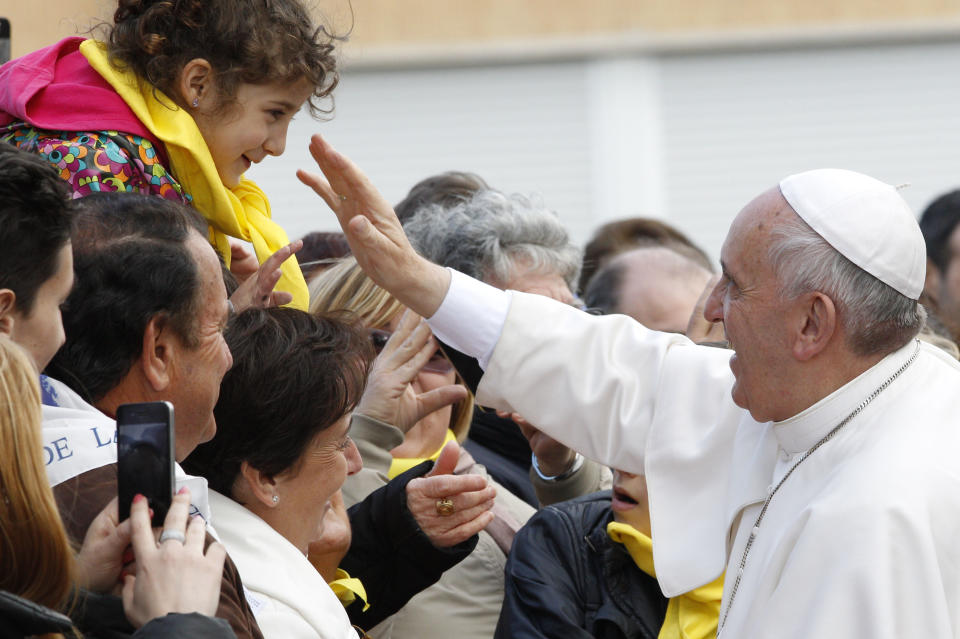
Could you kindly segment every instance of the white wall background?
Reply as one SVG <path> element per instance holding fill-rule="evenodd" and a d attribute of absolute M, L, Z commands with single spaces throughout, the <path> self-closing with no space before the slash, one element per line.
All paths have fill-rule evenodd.
<path fill-rule="evenodd" d="M 918 213 L 938 193 L 960 186 L 960 82 L 956 81 L 960 44 L 930 43 L 737 52 L 707 51 L 686 54 L 636 55 L 566 62 L 386 71 L 347 69 L 336 94 L 336 117 L 320 124 L 303 112 L 292 125 L 285 156 L 257 165 L 250 173 L 270 194 L 275 217 L 295 238 L 311 230 L 334 230 L 336 221 L 320 200 L 295 180 L 294 169 L 312 165 L 306 149 L 308 135 L 319 130 L 368 172 L 389 201 L 398 201 L 416 181 L 444 169 L 474 170 L 500 190 L 539 193 L 582 244 L 602 221 L 640 214 L 666 219 L 688 233 L 716 258 L 731 219 L 748 200 L 789 173 L 830 165 L 862 171 L 894 184 L 913 184 L 902 193 Z"/>

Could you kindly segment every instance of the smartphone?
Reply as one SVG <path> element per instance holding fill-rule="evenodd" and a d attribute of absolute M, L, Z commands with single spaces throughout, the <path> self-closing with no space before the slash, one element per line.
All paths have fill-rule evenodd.
<path fill-rule="evenodd" d="M 174 489 L 174 408 L 170 402 L 147 402 L 120 405 L 117 410 L 117 444 L 118 468 L 119 521 L 129 518 L 130 505 L 135 495 L 142 494 L 147 498 L 149 507 L 153 510 L 152 527 L 162 526 L 171 502 Z"/>

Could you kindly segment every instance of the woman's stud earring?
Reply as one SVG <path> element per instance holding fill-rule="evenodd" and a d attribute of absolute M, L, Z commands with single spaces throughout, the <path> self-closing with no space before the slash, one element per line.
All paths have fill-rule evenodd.
<path fill-rule="evenodd" d="M 275 505 L 279 503 L 280 497 L 277 495 L 273 495 L 272 497 L 272 501 Z"/>
<path fill-rule="evenodd" d="M 197 108 L 199 105 L 199 99 L 198 97 L 194 97 L 194 98 L 191 104 L 192 104 L 192 107 Z"/>

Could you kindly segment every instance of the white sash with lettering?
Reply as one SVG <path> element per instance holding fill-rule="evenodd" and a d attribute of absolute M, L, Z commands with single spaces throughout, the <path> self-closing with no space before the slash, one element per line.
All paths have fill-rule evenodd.
<path fill-rule="evenodd" d="M 49 482 L 52 487 L 84 473 L 117 461 L 116 437 L 116 422 L 83 399 L 65 384 L 44 375 L 41 382 L 45 402 L 56 402 L 56 406 L 46 403 L 42 406 L 44 459 Z M 176 491 L 186 486 L 191 494 L 191 515 L 200 514 L 207 522 L 209 531 L 216 538 L 211 522 L 207 482 L 206 478 L 187 475 L 179 464 L 175 464 Z"/>

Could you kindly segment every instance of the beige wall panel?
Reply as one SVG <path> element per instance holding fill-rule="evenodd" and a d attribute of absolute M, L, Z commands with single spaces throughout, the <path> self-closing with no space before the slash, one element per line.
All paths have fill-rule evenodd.
<path fill-rule="evenodd" d="M 459 42 L 489 42 L 543 37 L 589 35 L 635 31 L 666 32 L 709 30 L 781 28 L 872 22 L 882 23 L 938 19 L 960 19 L 960 0 L 803 0 L 672 0 L 668 2 L 655 0 L 507 0 L 353 0 L 352 5 L 356 21 L 351 40 L 354 44 L 371 46 L 436 44 Z M 318 0 L 319 9 L 333 18 L 334 26 L 342 28 L 349 23 L 350 4 L 345 0 Z"/>
<path fill-rule="evenodd" d="M 441 0 L 306 0 L 325 16 L 334 33 L 344 33 L 354 24 L 349 49 L 497 42 L 559 37 L 563 38 L 632 32 L 664 33 L 798 27 L 872 22 L 887 24 L 901 21 L 960 20 L 960 0 L 714 0 Z M 116 4 L 115 0 L 0 0 L 0 15 L 12 20 L 12 55 L 16 57 L 69 35 L 86 32 L 94 18 L 109 19 Z"/>
<path fill-rule="evenodd" d="M 117 2 L 111 0 L 0 0 L 0 17 L 7 17 L 11 23 L 11 47 L 12 57 L 18 57 L 65 37 L 75 35 L 84 35 L 97 18 L 104 20 L 110 19 Z"/>

